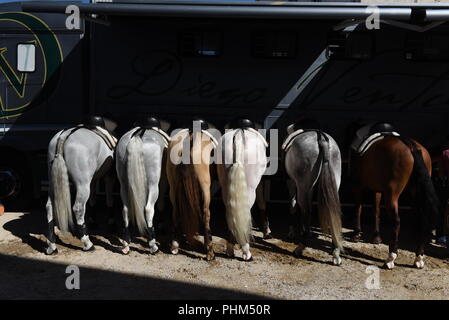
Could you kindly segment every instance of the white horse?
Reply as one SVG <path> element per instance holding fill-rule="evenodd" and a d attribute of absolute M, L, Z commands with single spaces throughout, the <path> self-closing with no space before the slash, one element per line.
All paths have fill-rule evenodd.
<path fill-rule="evenodd" d="M 307 244 L 310 232 L 313 190 L 317 187 L 318 211 L 322 231 L 331 235 L 334 248 L 333 253 L 333 262 L 336 266 L 341 264 L 340 254 L 343 250 L 341 230 L 341 210 L 338 192 L 341 179 L 341 155 L 338 145 L 331 136 L 317 129 L 302 128 L 295 124 L 288 128 L 289 135 L 282 146 L 285 152 L 285 165 L 288 176 L 293 180 L 295 187 L 289 187 L 291 199 L 291 206 L 297 209 L 292 211 L 296 214 L 296 225 L 300 239 L 300 243 L 294 252 L 296 256 L 301 256 Z"/>
<path fill-rule="evenodd" d="M 122 254 L 128 254 L 130 249 L 129 246 L 131 239 L 129 231 L 129 222 L 133 223 L 141 235 L 146 235 L 149 240 L 150 253 L 154 254 L 158 251 L 158 247 L 156 243 L 155 232 L 153 221 L 155 210 L 155 204 L 158 199 L 159 193 L 159 184 L 161 176 L 163 154 L 168 145 L 170 138 L 160 127 L 159 121 L 155 118 L 148 118 L 146 124 L 142 127 L 136 127 L 124 134 L 119 141 L 116 150 L 116 168 L 120 184 L 120 192 L 123 204 L 124 232 Z"/>
<path fill-rule="evenodd" d="M 92 123 L 88 126 L 81 125 L 76 127 L 60 131 L 50 140 L 48 151 L 48 158 L 49 194 L 46 206 L 47 214 L 48 230 L 46 255 L 57 253 L 56 238 L 54 229 L 57 225 L 62 232 L 75 231 L 71 208 L 70 179 L 76 190 L 76 196 L 73 208 L 73 212 L 75 216 L 77 230 L 83 244 L 83 250 L 88 252 L 95 249 L 89 238 L 85 221 L 86 204 L 89 199 L 91 191 L 92 182 L 98 178 L 105 177 L 107 207 L 112 211 L 113 203 L 112 191 L 113 185 L 113 176 L 109 174 L 109 170 L 112 166 L 115 146 L 117 140 L 110 134 L 115 128 L 116 124 L 111 121 L 107 122 L 109 132 L 103 128 L 106 124 L 101 117 L 91 117 Z"/>
<path fill-rule="evenodd" d="M 266 149 L 267 144 L 264 138 L 255 130 L 249 126 L 245 127 L 245 121 L 241 127 L 227 132 L 221 138 L 218 149 L 221 154 L 222 163 L 217 165 L 217 170 L 222 192 L 222 197 L 226 207 L 226 215 L 228 227 L 230 232 L 227 243 L 227 253 L 229 257 L 234 257 L 234 245 L 236 241 L 240 245 L 243 252 L 243 260 L 248 261 L 252 258 L 249 244 L 252 238 L 252 226 L 251 209 L 256 199 L 256 190 L 266 169 L 267 165 Z"/>

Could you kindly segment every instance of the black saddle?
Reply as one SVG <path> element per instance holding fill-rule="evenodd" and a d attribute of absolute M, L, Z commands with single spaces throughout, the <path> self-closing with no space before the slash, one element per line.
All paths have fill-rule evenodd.
<path fill-rule="evenodd" d="M 249 119 L 243 118 L 237 118 L 230 122 L 230 128 L 235 129 L 240 129 L 255 128 L 254 122 Z"/>
<path fill-rule="evenodd" d="M 394 126 L 390 123 L 386 122 L 379 122 L 375 124 L 370 128 L 369 136 L 370 135 L 376 133 L 391 132 L 395 131 L 395 130 Z"/>
<path fill-rule="evenodd" d="M 87 115 L 84 120 L 83 125 L 88 128 L 91 129 L 92 129 L 98 126 L 104 129 L 105 129 L 105 122 L 103 118 L 103 117 L 95 115 Z"/>
<path fill-rule="evenodd" d="M 146 117 L 141 121 L 140 126 L 145 129 L 149 129 L 155 127 L 159 129 L 161 128 L 161 125 L 159 119 L 153 116 L 150 116 Z"/>
<path fill-rule="evenodd" d="M 293 127 L 294 131 L 296 131 L 300 129 L 307 130 L 319 130 L 321 129 L 321 125 L 320 124 L 317 120 L 309 118 L 302 118 L 295 121 Z"/>

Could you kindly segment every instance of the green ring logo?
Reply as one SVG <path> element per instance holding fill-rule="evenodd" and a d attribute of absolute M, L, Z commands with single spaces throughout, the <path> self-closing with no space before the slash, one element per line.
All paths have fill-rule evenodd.
<path fill-rule="evenodd" d="M 21 12 L 8 12 L 4 13 L 0 13 L 0 22 L 5 21 L 13 22 L 18 24 L 29 30 L 35 39 L 28 43 L 36 43 L 41 50 L 44 64 L 44 71 L 42 87 L 53 77 L 59 77 L 59 68 L 63 60 L 63 56 L 61 47 L 55 34 L 44 21 L 33 15 Z M 3 74 L 8 82 L 10 84 L 21 100 L 25 97 L 27 73 L 19 73 L 18 75 L 8 62 L 4 54 L 8 48 L 0 48 L 0 74 Z M 25 103 L 19 106 L 15 106 L 5 105 L 2 96 L 3 92 L 0 92 L 0 119 L 18 116 L 29 109 L 32 101 L 33 97 L 29 97 Z"/>

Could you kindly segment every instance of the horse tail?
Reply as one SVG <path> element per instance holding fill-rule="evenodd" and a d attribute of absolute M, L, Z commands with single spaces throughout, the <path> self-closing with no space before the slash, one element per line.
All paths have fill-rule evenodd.
<path fill-rule="evenodd" d="M 71 200 L 69 178 L 67 166 L 64 157 L 64 146 L 68 135 L 64 136 L 61 134 L 58 139 L 55 152 L 55 156 L 51 165 L 50 174 L 51 191 L 53 195 L 54 203 L 54 215 L 55 223 L 61 231 L 68 232 L 73 229 L 73 220 L 71 208 Z"/>
<path fill-rule="evenodd" d="M 321 157 L 321 171 L 318 178 L 318 190 L 317 194 L 319 219 L 322 231 L 331 235 L 335 247 L 343 251 L 343 247 L 341 213 L 341 206 L 338 191 L 338 187 L 334 175 L 330 166 L 330 146 L 328 138 L 321 135 L 325 133 L 318 133 L 318 140 Z"/>
<path fill-rule="evenodd" d="M 419 211 L 423 235 L 425 237 L 430 237 L 432 228 L 434 226 L 436 217 L 437 217 L 440 205 L 440 202 L 436 192 L 428 170 L 423 159 L 422 152 L 418 147 L 415 142 L 410 139 L 404 137 L 400 137 L 401 141 L 408 146 L 412 154 L 414 161 L 413 170 L 412 174 L 418 187 L 417 194 L 420 199 L 423 199 L 423 207 Z"/>
<path fill-rule="evenodd" d="M 148 192 L 148 187 L 146 174 L 143 157 L 143 142 L 140 136 L 133 136 L 127 146 L 127 179 L 129 210 L 128 210 L 131 222 L 136 226 L 141 235 L 145 235 L 147 229 L 145 215 L 145 208 Z"/>
<path fill-rule="evenodd" d="M 234 158 L 233 164 L 229 170 L 228 179 L 229 183 L 228 190 L 228 208 L 226 217 L 229 228 L 236 241 L 242 246 L 250 242 L 251 238 L 252 223 L 248 197 L 248 192 L 244 167 L 244 138 L 244 130 L 240 130 L 233 136 Z M 237 136 L 240 131 L 243 139 L 239 140 L 238 141 Z"/>
<path fill-rule="evenodd" d="M 199 232 L 201 207 L 201 191 L 197 177 L 192 164 L 188 164 L 180 163 L 177 168 L 177 175 L 180 180 L 175 187 L 175 205 L 177 209 L 176 211 L 177 215 L 176 220 L 180 222 L 182 227 L 183 232 L 187 235 L 187 240 Z"/>

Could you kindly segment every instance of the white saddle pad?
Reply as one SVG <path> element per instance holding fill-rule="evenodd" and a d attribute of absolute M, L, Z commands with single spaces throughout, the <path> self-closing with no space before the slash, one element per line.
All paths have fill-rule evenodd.
<path fill-rule="evenodd" d="M 297 136 L 304 132 L 304 130 L 303 129 L 299 129 L 289 134 L 289 135 L 284 141 L 282 145 L 282 150 L 285 152 L 287 152 L 290 147 L 291 147 L 292 143 Z"/>
<path fill-rule="evenodd" d="M 384 134 L 380 132 L 370 135 L 368 138 L 364 139 L 360 145 L 356 150 L 359 155 L 363 155 L 374 143 L 383 139 L 389 135 L 382 135 Z M 400 134 L 396 132 L 392 132 L 390 133 L 394 136 L 400 136 Z"/>

